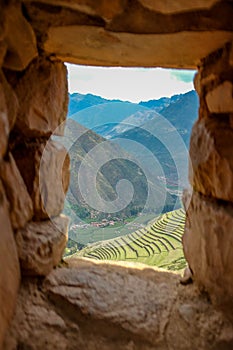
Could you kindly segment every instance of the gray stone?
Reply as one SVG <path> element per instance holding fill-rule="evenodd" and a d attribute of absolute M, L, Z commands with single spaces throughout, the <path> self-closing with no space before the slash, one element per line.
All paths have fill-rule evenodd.
<path fill-rule="evenodd" d="M 65 148 L 60 143 L 49 140 L 46 144 L 42 143 L 30 144 L 25 144 L 15 149 L 13 154 L 18 167 L 26 185 L 33 202 L 34 210 L 34 219 L 37 220 L 45 219 L 57 216 L 62 212 L 64 205 L 65 195 L 69 185 L 69 157 Z"/>
<path fill-rule="evenodd" d="M 233 256 L 232 252 L 233 248 L 233 205 L 229 203 L 221 203 L 203 196 L 194 191 L 192 194 L 188 191 L 184 191 L 184 202 L 186 209 L 187 216 L 184 236 L 183 237 L 183 244 L 185 256 L 193 273 L 194 279 L 203 290 L 207 291 L 210 296 L 213 303 L 219 307 L 232 319 L 233 299 L 233 286 L 232 282 L 233 278 Z"/>
<path fill-rule="evenodd" d="M 141 339 L 154 343 L 158 343 L 162 340 L 164 331 L 168 320 L 169 313 L 176 297 L 176 292 L 175 288 L 178 276 L 174 274 L 161 274 L 153 269 L 149 270 L 142 265 L 134 270 L 131 265 L 123 267 L 111 263 L 102 265 L 77 259 L 65 259 L 70 268 L 62 268 L 55 270 L 48 276 L 45 285 L 51 299 L 58 307 L 62 308 L 66 307 L 73 315 L 78 322 L 80 311 L 83 316 L 91 315 L 97 323 L 101 320 L 116 326 L 120 325 L 125 330 L 137 336 Z M 148 294 L 148 290 L 154 291 Z"/>
<path fill-rule="evenodd" d="M 69 219 L 63 215 L 60 216 L 47 221 L 35 222 L 28 223 L 24 229 L 21 229 L 16 232 L 16 242 L 22 270 L 24 274 L 31 275 L 47 275 L 60 261 L 67 242 L 68 234 L 68 225 Z"/>
<path fill-rule="evenodd" d="M 232 153 L 233 139 L 233 130 L 228 123 L 218 119 L 219 118 L 203 118 L 195 123 L 192 130 L 190 146 L 189 180 L 195 190 L 201 192 L 202 194 L 216 198 L 233 202 L 233 157 Z"/>
<path fill-rule="evenodd" d="M 8 200 L 10 205 L 10 213 L 11 223 L 14 229 L 20 228 L 24 227 L 26 223 L 32 219 L 33 215 L 33 206 L 31 198 L 27 191 L 27 188 L 15 163 L 13 156 L 10 153 L 8 161 L 5 161 L 0 164 L 0 176 L 3 182 Z"/>
<path fill-rule="evenodd" d="M 64 122 L 66 118 L 68 103 L 67 76 L 67 71 L 65 65 L 59 61 L 51 61 L 45 58 L 40 58 L 33 61 L 24 74 L 18 81 L 15 88 L 16 93 L 20 102 L 20 106 L 15 127 L 20 133 L 28 137 L 34 137 L 51 135 L 53 133 L 57 135 L 62 135 L 64 128 Z"/>

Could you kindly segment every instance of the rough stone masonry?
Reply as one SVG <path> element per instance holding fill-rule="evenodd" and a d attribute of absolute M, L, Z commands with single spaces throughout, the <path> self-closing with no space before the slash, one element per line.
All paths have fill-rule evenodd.
<path fill-rule="evenodd" d="M 233 180 L 232 138 L 233 118 L 233 3 L 229 0 L 164 1 L 160 0 L 27 0 L 19 1 L 10 0 L 0 2 L 0 235 L 0 348 L 5 350 L 22 349 L 147 349 L 191 349 L 216 350 L 233 348 L 232 302 L 233 298 Z M 183 242 L 185 255 L 193 274 L 193 284 L 182 286 L 176 274 L 139 265 L 71 259 L 60 264 L 67 237 L 68 219 L 61 214 L 69 181 L 69 159 L 64 147 L 49 137 L 54 133 L 62 136 L 68 105 L 67 74 L 64 62 L 93 65 L 191 68 L 198 69 L 194 84 L 200 98 L 199 117 L 193 128 L 190 149 L 191 160 L 189 178 L 193 191 L 187 190 L 184 194 L 187 216 Z"/>

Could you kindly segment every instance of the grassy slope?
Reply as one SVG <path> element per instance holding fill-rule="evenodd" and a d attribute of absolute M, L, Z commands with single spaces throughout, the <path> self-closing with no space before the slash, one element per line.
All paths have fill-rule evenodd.
<path fill-rule="evenodd" d="M 154 266 L 156 266 L 170 270 L 179 270 L 184 268 L 186 263 L 183 253 L 182 244 L 182 236 L 184 231 L 185 215 L 183 209 L 179 209 L 162 215 L 153 223 L 144 228 L 124 236 L 96 243 L 89 246 L 80 251 L 75 255 L 101 260 L 122 260 L 139 262 Z"/>

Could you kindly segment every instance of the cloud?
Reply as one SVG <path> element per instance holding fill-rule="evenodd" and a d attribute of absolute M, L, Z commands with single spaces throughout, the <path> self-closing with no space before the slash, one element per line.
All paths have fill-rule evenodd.
<path fill-rule="evenodd" d="M 84 94 L 90 93 L 101 96 L 108 99 L 117 99 L 126 100 L 134 102 L 144 101 L 152 99 L 157 99 L 164 96 L 169 97 L 175 94 L 184 93 L 193 89 L 192 79 L 189 72 L 185 71 L 177 71 L 172 69 L 152 68 L 127 68 L 105 67 L 96 67 L 82 66 L 67 64 L 68 72 L 69 93 L 78 92 Z M 188 73 L 190 79 L 185 78 Z M 192 78 L 194 73 L 192 72 Z"/>
<path fill-rule="evenodd" d="M 174 77 L 176 80 L 181 81 L 186 83 L 193 82 L 193 78 L 194 78 L 195 71 L 191 70 L 171 70 L 171 77 Z"/>

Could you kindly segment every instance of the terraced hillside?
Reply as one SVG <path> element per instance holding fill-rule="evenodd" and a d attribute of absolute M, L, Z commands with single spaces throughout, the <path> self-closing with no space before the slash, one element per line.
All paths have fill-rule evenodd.
<path fill-rule="evenodd" d="M 182 247 L 182 236 L 184 231 L 185 213 L 183 209 L 179 209 L 161 215 L 155 222 L 144 228 L 136 231 L 127 235 L 93 244 L 78 252 L 76 255 L 99 260 L 118 260 L 135 261 L 167 269 L 168 270 L 180 270 L 184 268 L 186 263 L 185 260 Z"/>

